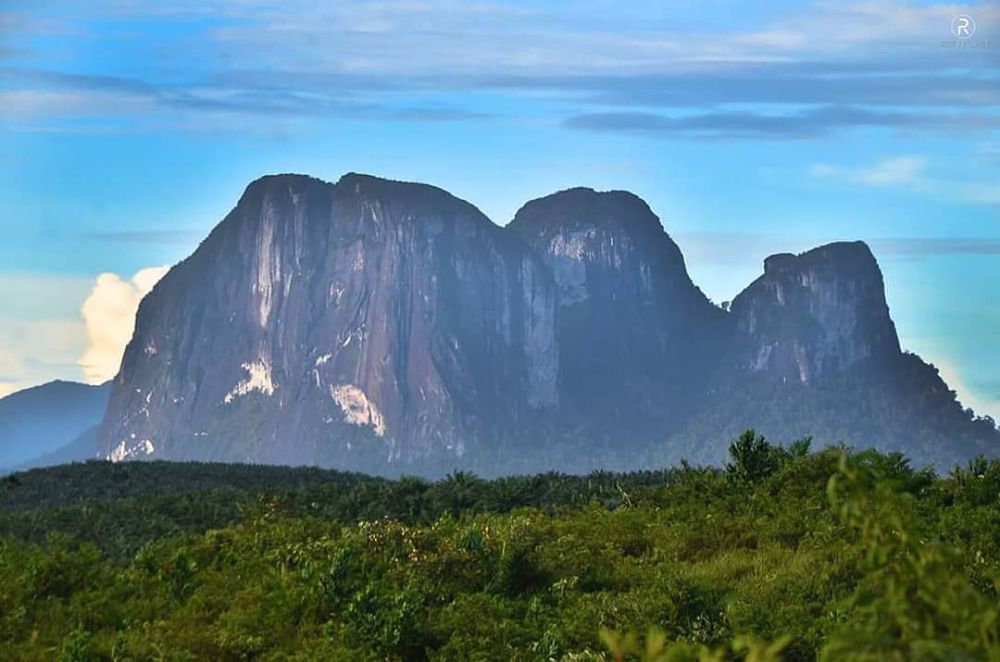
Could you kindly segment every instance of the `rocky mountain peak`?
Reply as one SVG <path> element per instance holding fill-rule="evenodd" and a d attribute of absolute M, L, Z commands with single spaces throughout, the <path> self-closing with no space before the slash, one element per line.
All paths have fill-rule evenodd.
<path fill-rule="evenodd" d="M 528 202 L 517 213 L 510 227 L 524 233 L 538 232 L 548 234 L 559 231 L 586 230 L 592 228 L 611 228 L 637 236 L 644 234 L 660 235 L 664 232 L 659 220 L 644 200 L 630 192 L 622 190 L 599 191 L 585 187 L 577 187 L 557 192 Z"/>
<path fill-rule="evenodd" d="M 687 393 L 696 393 L 712 361 L 710 345 L 718 338 L 724 325 L 723 314 L 691 283 L 680 251 L 646 203 L 632 193 L 621 191 L 598 192 L 587 188 L 572 188 L 526 203 L 507 228 L 525 240 L 550 269 L 558 286 L 559 306 L 557 321 L 560 362 L 560 379 L 567 400 L 592 413 L 601 412 L 601 419 L 622 429 L 637 419 L 639 411 L 656 411 L 665 430 L 676 408 L 682 407 Z M 685 374 L 686 384 L 672 377 Z"/>
<path fill-rule="evenodd" d="M 680 250 L 664 230 L 659 220 L 642 199 L 626 190 L 599 192 L 589 188 L 573 188 L 528 202 L 516 214 L 508 229 L 522 237 L 549 264 L 559 286 L 561 305 L 573 305 L 591 296 L 604 296 L 624 300 L 632 298 L 650 303 L 658 297 L 656 290 L 665 288 L 684 298 L 694 289 L 688 276 Z"/>
<path fill-rule="evenodd" d="M 830 243 L 797 255 L 785 253 L 769 256 L 764 263 L 764 274 L 733 300 L 731 309 L 739 331 L 745 339 L 744 364 L 751 372 L 767 374 L 781 381 L 792 380 L 807 384 L 869 360 L 897 357 L 900 353 L 898 338 L 886 303 L 882 274 L 874 257 L 864 241 Z"/>
<path fill-rule="evenodd" d="M 853 272 L 864 278 L 881 280 L 881 274 L 876 260 L 867 244 L 862 241 L 842 241 L 819 246 L 801 254 L 783 253 L 775 254 L 765 258 L 764 265 L 765 274 L 777 272 L 824 266 L 829 270 L 843 272 Z"/>
<path fill-rule="evenodd" d="M 473 205 L 456 197 L 444 190 L 427 184 L 394 180 L 353 172 L 342 176 L 334 183 L 306 175 L 289 173 L 263 176 L 253 181 L 247 186 L 234 211 L 245 209 L 258 212 L 265 205 L 298 206 L 319 200 L 325 205 L 334 199 L 342 204 L 370 205 L 372 209 L 364 220 L 379 220 L 378 207 L 404 206 L 407 211 L 395 220 L 408 221 L 445 213 L 458 214 L 474 223 L 491 227 L 496 226 Z M 333 214 L 328 221 L 343 220 Z"/>
<path fill-rule="evenodd" d="M 384 459 L 418 457 L 440 452 L 460 457 L 468 440 L 515 428 L 519 420 L 557 401 L 553 281 L 540 260 L 471 205 L 437 188 L 350 174 L 333 184 L 297 175 L 268 176 L 253 182 L 229 215 L 191 257 L 170 271 L 140 307 L 135 333 L 123 359 L 101 435 L 104 454 L 115 459 L 154 456 L 208 459 L 231 456 L 234 446 L 256 461 L 349 462 L 351 451 L 361 445 Z"/>

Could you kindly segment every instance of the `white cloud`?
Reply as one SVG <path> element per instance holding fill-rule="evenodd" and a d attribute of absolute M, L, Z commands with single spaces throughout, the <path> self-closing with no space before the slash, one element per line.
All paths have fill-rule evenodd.
<path fill-rule="evenodd" d="M 78 315 L 79 304 L 89 290 L 93 279 L 80 276 L 8 271 L 0 273 L 0 298 L 4 303 L 0 310 L 0 396 L 55 379 L 78 379 L 79 371 L 76 361 L 85 347 L 84 326 Z"/>
<path fill-rule="evenodd" d="M 809 170 L 810 175 L 814 177 L 832 177 L 838 175 L 841 170 L 832 165 L 824 163 L 818 163 L 812 165 Z"/>
<path fill-rule="evenodd" d="M 720 18 L 716 12 L 673 10 L 683 20 L 649 20 L 658 11 L 636 11 L 583 0 L 546 7 L 509 2 L 459 2 L 455 0 L 408 0 L 377 2 L 350 0 L 320 4 L 306 0 L 256 0 L 235 4 L 230 0 L 170 0 L 154 3 L 121 0 L 103 0 L 104 11 L 114 8 L 122 19 L 152 17 L 168 20 L 187 16 L 216 18 L 221 25 L 205 33 L 211 45 L 236 58 L 248 69 L 415 73 L 423 70 L 443 74 L 459 72 L 556 75 L 573 72 L 638 73 L 674 69 L 692 64 L 808 60 L 824 55 L 862 57 L 872 51 L 900 56 L 903 52 L 934 53 L 942 40 L 951 39 L 950 20 L 958 13 L 973 14 L 980 26 L 992 25 L 1000 16 L 996 5 L 986 2 L 965 5 L 869 0 L 846 2 L 819 0 L 743 26 Z"/>
<path fill-rule="evenodd" d="M 871 186 L 887 186 L 913 184 L 919 179 L 927 164 L 927 160 L 923 158 L 914 156 L 900 156 L 884 160 L 870 167 L 860 169 L 853 173 L 851 178 L 859 183 Z"/>
<path fill-rule="evenodd" d="M 963 199 L 968 202 L 980 204 L 1000 204 L 1000 185 L 994 183 L 968 182 L 947 182 L 946 189 L 953 191 Z"/>
<path fill-rule="evenodd" d="M 927 173 L 929 162 L 926 158 L 910 155 L 887 158 L 869 166 L 859 167 L 845 167 L 824 163 L 813 164 L 809 169 L 811 177 L 843 181 L 868 187 L 897 188 L 947 201 L 971 204 L 1000 204 L 1000 185 L 991 182 L 937 178 Z"/>
<path fill-rule="evenodd" d="M 33 89 L 12 89 L 0 91 L 0 119 L 12 119 L 20 117 L 34 118 L 64 114 L 70 109 L 78 116 L 97 116 L 120 115 L 149 111 L 152 107 L 152 101 L 135 93 L 123 93 L 94 90 L 55 90 Z"/>
<path fill-rule="evenodd" d="M 841 167 L 825 163 L 813 164 L 808 171 L 813 177 L 826 178 L 838 178 L 843 180 L 874 187 L 912 185 L 921 180 L 921 176 L 928 164 L 927 159 L 917 156 L 905 155 L 887 158 L 869 166 L 854 168 Z"/>
<path fill-rule="evenodd" d="M 318 4 L 308 0 L 92 0 L 86 15 L 111 17 L 122 29 L 98 33 L 103 44 L 125 60 L 136 56 L 149 64 L 142 78 L 120 77 L 114 67 L 93 76 L 52 70 L 46 60 L 0 72 L 0 123 L 15 131 L 90 133 L 176 130 L 196 132 L 259 131 L 279 135 L 309 129 L 318 118 L 404 121 L 466 120 L 488 116 L 519 116 L 536 121 L 538 112 L 563 114 L 566 102 L 582 106 L 705 108 L 722 114 L 724 104 L 801 105 L 800 111 L 835 106 L 840 109 L 819 128 L 844 129 L 869 123 L 886 128 L 899 125 L 910 130 L 964 132 L 995 127 L 992 114 L 931 113 L 929 108 L 994 109 L 1000 104 L 987 49 L 945 50 L 940 43 L 951 39 L 950 22 L 957 12 L 974 14 L 983 34 L 1000 20 L 996 3 L 956 5 L 874 0 L 839 2 L 820 0 L 763 17 L 740 20 L 692 5 L 638 10 L 602 1 L 578 0 L 546 7 L 519 2 L 439 0 L 342 1 Z M 11 46 L 30 53 L 55 12 L 19 10 Z M 453 104 L 457 92 L 481 92 L 514 101 L 489 105 L 485 114 L 473 107 L 434 112 L 434 108 Z M 138 49 L 132 34 L 150 20 L 179 25 L 153 34 L 155 47 Z M 871 105 L 912 109 L 879 117 L 854 109 Z M 62 16 L 66 29 L 86 33 L 75 12 Z M 91 39 L 71 34 L 66 42 L 76 48 L 89 48 Z M 211 25 L 192 34 L 186 27 L 189 19 Z M 411 108 L 414 95 L 428 108 Z M 169 71 L 189 71 L 185 76 L 164 76 Z"/>
<path fill-rule="evenodd" d="M 169 269 L 165 266 L 140 270 L 128 281 L 113 273 L 103 273 L 98 276 L 89 295 L 82 305 L 81 311 L 85 322 L 88 342 L 86 350 L 77 362 L 83 371 L 86 382 L 100 383 L 114 376 L 118 371 L 124 349 L 130 339 L 134 329 L 136 311 L 142 298 Z"/>
<path fill-rule="evenodd" d="M 78 368 L 75 364 L 75 359 L 81 352 L 83 345 L 83 326 L 79 320 L 58 318 L 44 319 L 4 319 L 0 334 L 0 397 L 16 391 L 56 379 L 77 379 Z"/>

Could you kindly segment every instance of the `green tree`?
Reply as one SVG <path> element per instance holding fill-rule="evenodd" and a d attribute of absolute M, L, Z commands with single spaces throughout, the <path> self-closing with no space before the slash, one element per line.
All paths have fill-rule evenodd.
<path fill-rule="evenodd" d="M 752 483 L 759 483 L 772 474 L 780 465 L 780 456 L 779 449 L 767 442 L 763 435 L 759 435 L 751 428 L 743 432 L 729 447 L 729 452 L 731 460 L 726 466 L 727 475 L 737 481 L 744 481 Z"/>
<path fill-rule="evenodd" d="M 996 596 L 997 579 L 991 595 L 984 595 L 971 584 L 962 571 L 960 551 L 942 541 L 915 535 L 915 509 L 912 495 L 898 492 L 864 461 L 870 457 L 852 458 L 844 454 L 838 472 L 830 478 L 828 490 L 830 500 L 842 520 L 858 532 L 865 550 L 865 576 L 849 603 L 856 616 L 848 625 L 834 633 L 821 653 L 824 660 L 1000 660 L 1000 612 Z"/>

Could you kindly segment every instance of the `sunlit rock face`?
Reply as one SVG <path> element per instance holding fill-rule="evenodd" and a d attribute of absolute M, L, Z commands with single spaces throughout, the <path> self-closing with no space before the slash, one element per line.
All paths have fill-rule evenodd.
<path fill-rule="evenodd" d="M 333 184 L 302 176 L 270 176 L 251 183 L 233 211 L 187 260 L 173 268 L 140 305 L 135 334 L 126 351 L 100 436 L 105 456 L 243 460 L 291 463 L 338 463 L 359 450 L 389 460 L 407 460 L 436 453 L 460 458 L 469 443 L 493 444 L 518 435 L 522 425 L 557 405 L 558 348 L 555 339 L 556 290 L 548 268 L 515 237 L 497 227 L 471 205 L 433 187 L 350 174 Z"/>
<path fill-rule="evenodd" d="M 577 408 L 596 422 L 602 421 L 619 430 L 620 435 L 663 435 L 701 393 L 708 377 L 720 363 L 729 326 L 724 312 L 712 304 L 689 279 L 681 252 L 644 201 L 625 190 L 601 192 L 578 187 L 529 202 L 521 208 L 508 228 L 527 242 L 548 265 L 558 286 L 557 334 L 561 391 L 567 405 Z"/>
<path fill-rule="evenodd" d="M 771 256 L 765 261 L 764 274 L 733 300 L 731 308 L 742 340 L 742 368 L 784 382 L 812 383 L 869 360 L 893 359 L 900 355 L 899 341 L 886 302 L 881 271 L 867 246 L 861 242 L 843 242 L 822 246 L 799 255 L 781 254 Z"/>

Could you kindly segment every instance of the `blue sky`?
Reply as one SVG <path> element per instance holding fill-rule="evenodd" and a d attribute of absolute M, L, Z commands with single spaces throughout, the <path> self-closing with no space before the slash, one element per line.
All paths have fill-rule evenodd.
<path fill-rule="evenodd" d="M 684 251 L 693 279 L 716 301 L 728 300 L 760 273 L 764 256 L 840 239 L 868 240 L 883 267 L 890 306 L 904 345 L 937 365 L 968 406 L 1000 416 L 1000 5 L 887 2 L 526 2 L 399 1 L 314 3 L 270 0 L 88 0 L 6 0 L 0 13 L 0 394 L 56 377 L 97 380 L 101 373 L 85 358 L 98 349 L 112 356 L 149 275 L 131 280 L 138 271 L 178 262 L 225 215 L 249 181 L 267 172 L 303 172 L 333 180 L 348 170 L 435 183 L 476 204 L 497 223 L 506 223 L 524 201 L 571 185 L 630 189 L 647 200 Z M 960 13 L 974 18 L 977 32 L 963 41 L 952 35 L 952 20 Z"/>

